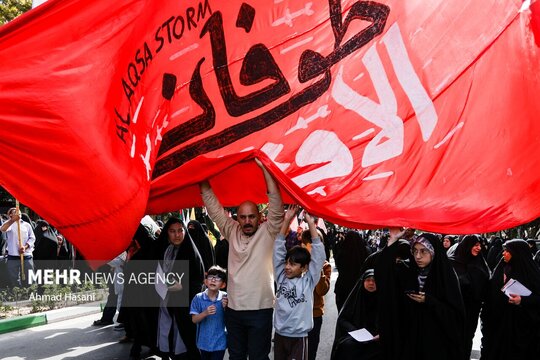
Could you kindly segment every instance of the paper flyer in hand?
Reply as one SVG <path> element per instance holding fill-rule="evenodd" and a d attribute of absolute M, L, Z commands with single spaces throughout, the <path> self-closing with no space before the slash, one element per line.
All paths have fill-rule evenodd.
<path fill-rule="evenodd" d="M 510 298 L 510 294 L 513 294 L 521 296 L 529 296 L 532 292 L 526 287 L 518 281 L 514 279 L 509 279 L 509 281 L 505 284 L 501 290 Z"/>
<path fill-rule="evenodd" d="M 353 331 L 349 332 L 349 333 L 353 338 L 359 342 L 366 342 L 372 340 L 373 340 L 374 337 L 367 329 L 364 328 Z"/>

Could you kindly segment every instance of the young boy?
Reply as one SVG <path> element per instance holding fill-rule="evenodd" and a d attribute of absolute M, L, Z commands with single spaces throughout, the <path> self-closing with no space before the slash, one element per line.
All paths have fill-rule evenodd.
<path fill-rule="evenodd" d="M 306 360 L 308 356 L 307 337 L 308 333 L 313 327 L 313 291 L 320 278 L 320 273 L 325 260 L 325 248 L 318 235 L 314 219 L 306 212 L 305 219 L 309 225 L 309 229 L 312 239 L 312 247 L 311 254 L 307 249 L 300 246 L 296 246 L 287 251 L 285 245 L 285 236 L 292 220 L 299 208 L 297 205 L 290 205 L 285 215 L 284 222 L 275 242 L 273 259 L 274 263 L 274 270 L 277 287 L 274 317 L 275 336 L 274 351 L 274 360 L 283 360 L 287 359 Z"/>
<path fill-rule="evenodd" d="M 201 360 L 223 360 L 227 345 L 226 338 L 226 333 L 224 317 L 224 310 L 227 305 L 227 296 L 226 292 L 220 290 L 226 286 L 226 270 L 218 266 L 212 266 L 208 271 L 204 282 L 207 288 L 206 290 L 198 294 L 193 298 L 190 311 L 193 323 L 197 324 L 197 346 L 201 353 Z"/>

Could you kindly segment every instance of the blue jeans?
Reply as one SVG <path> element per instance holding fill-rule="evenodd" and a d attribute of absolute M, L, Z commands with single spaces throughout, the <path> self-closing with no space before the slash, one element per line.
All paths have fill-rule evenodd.
<path fill-rule="evenodd" d="M 228 308 L 225 313 L 226 328 L 228 332 L 227 337 L 229 356 L 229 360 L 246 360 L 249 355 L 249 360 L 268 360 L 271 347 L 273 309 L 238 311 Z"/>
<path fill-rule="evenodd" d="M 28 287 L 28 270 L 33 270 L 34 268 L 33 258 L 30 256 L 24 256 L 24 267 L 25 283 L 22 282 L 20 277 L 21 273 L 21 264 L 20 257 L 16 256 L 8 256 L 7 267 L 11 285 L 13 287 Z"/>

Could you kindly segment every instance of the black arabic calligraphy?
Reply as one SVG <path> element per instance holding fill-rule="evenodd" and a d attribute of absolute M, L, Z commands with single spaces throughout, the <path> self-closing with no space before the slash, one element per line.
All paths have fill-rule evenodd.
<path fill-rule="evenodd" d="M 376 36 L 383 32 L 390 10 L 386 5 L 371 1 L 358 1 L 352 6 L 343 23 L 342 18 L 341 0 L 329 0 L 330 19 L 335 40 L 334 50 L 326 57 L 312 50 L 305 50 L 300 57 L 298 68 L 298 80 L 303 83 L 322 75 L 321 79 L 290 97 L 289 100 L 264 113 L 229 127 L 216 134 L 201 139 L 184 147 L 178 147 L 192 137 L 212 129 L 215 123 L 215 111 L 204 89 L 200 73 L 200 68 L 205 59 L 199 61 L 191 78 L 190 96 L 203 110 L 202 114 L 177 126 L 164 134 L 153 173 L 153 179 L 170 172 L 199 155 L 221 148 L 255 132 L 259 131 L 281 120 L 318 99 L 329 88 L 331 81 L 330 67 L 368 43 Z M 291 89 L 267 47 L 263 44 L 257 44 L 251 47 L 243 61 L 239 81 L 243 85 L 252 85 L 268 79 L 274 80 L 271 84 L 246 96 L 238 96 L 232 83 L 228 67 L 222 16 L 220 12 L 216 10 L 208 20 L 201 31 L 200 38 L 209 33 L 212 51 L 213 63 L 221 95 L 228 113 L 235 118 L 262 107 L 290 93 Z M 244 3 L 241 7 L 236 25 L 249 33 L 255 14 L 255 9 Z M 345 43 L 341 44 L 350 23 L 357 18 L 372 23 Z M 174 148 L 178 148 L 169 154 L 165 154 Z"/>

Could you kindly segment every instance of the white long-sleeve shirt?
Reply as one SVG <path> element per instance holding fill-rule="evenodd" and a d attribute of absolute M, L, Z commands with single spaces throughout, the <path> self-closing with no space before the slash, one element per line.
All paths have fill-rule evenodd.
<path fill-rule="evenodd" d="M 283 219 L 284 211 L 280 193 L 268 193 L 269 203 L 267 221 L 261 224 L 253 236 L 244 235 L 238 222 L 226 215 L 222 206 L 219 202 L 212 189 L 202 192 L 202 198 L 211 218 L 216 224 L 223 235 L 229 242 L 228 277 L 227 287 L 228 297 L 228 307 L 236 311 L 268 309 L 273 307 L 274 293 L 273 285 L 274 283 L 272 261 L 272 251 L 274 240 L 279 232 Z"/>
<path fill-rule="evenodd" d="M 36 239 L 31 225 L 26 222 L 19 220 L 21 233 L 21 241 L 23 246 L 30 245 L 24 252 L 24 256 L 31 256 L 33 252 L 34 248 L 34 244 Z M 6 237 L 6 241 L 7 245 L 8 255 L 13 256 L 20 256 L 19 249 L 18 227 L 16 221 L 5 231 Z"/>

